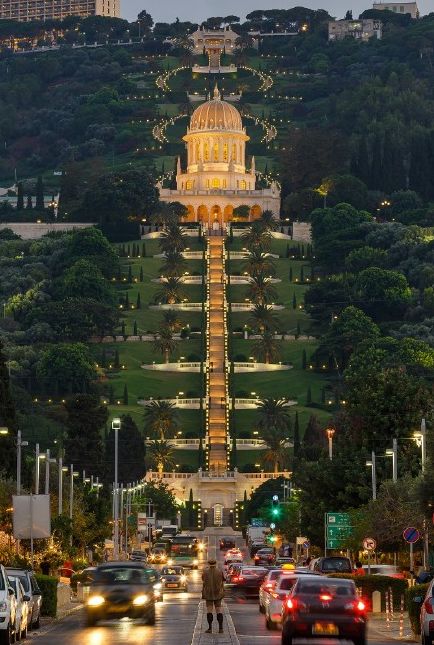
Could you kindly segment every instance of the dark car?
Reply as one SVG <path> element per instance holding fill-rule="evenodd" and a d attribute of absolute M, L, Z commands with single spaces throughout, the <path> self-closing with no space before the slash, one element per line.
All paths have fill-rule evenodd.
<path fill-rule="evenodd" d="M 265 548 L 265 546 L 263 542 L 259 543 L 255 543 L 250 546 L 250 557 L 253 558 L 256 553 L 260 550 L 264 548 Z"/>
<path fill-rule="evenodd" d="M 353 574 L 353 569 L 352 564 L 349 558 L 341 556 L 329 556 L 327 557 L 320 557 L 310 562 L 309 569 L 314 572 L 318 572 L 323 574 L 338 573 Z"/>
<path fill-rule="evenodd" d="M 231 582 L 226 584 L 225 587 L 229 593 L 229 595 L 239 598 L 245 598 L 250 597 L 257 598 L 259 595 L 259 589 L 269 570 L 264 567 L 243 566 L 237 574 L 231 577 Z"/>
<path fill-rule="evenodd" d="M 162 576 L 161 581 L 163 589 L 169 591 L 181 591 L 188 592 L 188 583 L 186 571 L 180 566 L 175 565 L 173 566 L 166 566 L 161 569 L 161 574 Z"/>
<path fill-rule="evenodd" d="M 40 623 L 42 599 L 42 593 L 38 585 L 34 572 L 31 570 L 17 568 L 7 567 L 6 570 L 7 575 L 13 577 L 18 578 L 22 585 L 25 593 L 30 598 L 29 603 L 29 614 L 28 629 L 37 629 L 40 627 Z"/>
<path fill-rule="evenodd" d="M 276 557 L 274 549 L 270 547 L 271 548 L 263 548 L 257 551 L 253 559 L 256 566 L 265 564 L 270 565 L 274 564 Z"/>
<path fill-rule="evenodd" d="M 130 561 L 141 562 L 147 562 L 147 555 L 145 551 L 138 550 L 134 550 L 130 553 L 129 557 Z"/>
<path fill-rule="evenodd" d="M 156 578 L 147 567 L 139 562 L 120 562 L 106 563 L 97 567 L 86 604 L 86 624 L 93 627 L 99 620 L 116 619 L 127 617 L 134 619 L 142 619 L 149 625 L 155 625 L 155 599 L 154 586 Z"/>
<path fill-rule="evenodd" d="M 229 565 L 226 573 L 226 580 L 227 582 L 231 582 L 234 576 L 238 576 L 240 572 L 244 565 L 240 562 L 236 563 L 233 563 Z"/>
<path fill-rule="evenodd" d="M 232 538 L 226 537 L 224 537 L 220 539 L 219 546 L 220 550 L 235 548 L 236 544 L 235 545 L 235 540 Z"/>
<path fill-rule="evenodd" d="M 357 594 L 354 581 L 342 579 L 327 579 L 305 575 L 299 578 L 293 588 L 291 593 L 283 603 L 282 618 L 282 645 L 292 645 L 293 639 L 326 638 L 352 640 L 355 645 L 366 645 L 367 612 L 365 603 Z"/>

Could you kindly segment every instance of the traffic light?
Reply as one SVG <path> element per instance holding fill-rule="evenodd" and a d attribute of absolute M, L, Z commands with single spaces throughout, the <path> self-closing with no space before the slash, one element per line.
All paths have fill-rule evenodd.
<path fill-rule="evenodd" d="M 273 495 L 272 502 L 272 506 L 271 513 L 274 518 L 278 518 L 280 515 L 280 508 L 279 499 L 278 495 Z"/>

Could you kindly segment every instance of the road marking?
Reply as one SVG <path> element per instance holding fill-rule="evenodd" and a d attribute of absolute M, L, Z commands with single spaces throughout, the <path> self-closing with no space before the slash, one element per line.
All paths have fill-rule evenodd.
<path fill-rule="evenodd" d="M 205 606 L 205 603 L 202 599 L 199 604 L 197 617 L 194 629 L 192 638 L 191 645 L 199 645 L 202 632 L 202 625 Z"/>
<path fill-rule="evenodd" d="M 230 613 L 228 608 L 225 602 L 223 604 L 223 609 L 225 617 L 226 615 L 226 620 L 232 645 L 240 645 L 240 642 L 236 633 L 235 627 Z"/>

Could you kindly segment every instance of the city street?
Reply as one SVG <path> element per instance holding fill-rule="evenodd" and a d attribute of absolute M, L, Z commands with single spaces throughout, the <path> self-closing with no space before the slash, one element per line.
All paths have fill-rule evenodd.
<path fill-rule="evenodd" d="M 79 610 L 59 623 L 40 633 L 29 633 L 29 640 L 42 645 L 57 645 L 64 643 L 70 645 L 120 645 L 126 643 L 137 645 L 153 644 L 158 645 L 190 645 L 200 641 L 194 640 L 194 635 L 201 595 L 201 570 L 190 572 L 189 593 L 165 593 L 164 602 L 157 605 L 157 622 L 155 627 L 136 624 L 128 620 L 114 621 L 100 624 L 94 628 L 83 627 L 83 611 Z M 258 611 L 257 601 L 237 601 L 228 599 L 226 605 L 235 627 L 236 638 L 232 637 L 231 643 L 235 645 L 279 645 L 281 636 L 279 631 L 273 632 L 266 631 L 264 617 Z M 231 529 L 208 529 L 210 557 L 216 555 L 218 561 L 222 562 L 222 555 L 216 546 L 219 536 L 231 534 Z M 381 634 L 372 630 L 368 645 L 383 645 L 394 641 L 390 638 L 386 638 Z M 203 636 L 199 643 L 210 645 L 223 641 L 224 637 L 216 634 Z M 245 554 L 244 542 L 241 537 L 237 537 L 236 542 Z M 335 641 L 323 639 L 320 645 L 334 645 Z M 225 620 L 225 632 L 229 631 Z M 247 553 L 245 560 L 249 561 Z"/>

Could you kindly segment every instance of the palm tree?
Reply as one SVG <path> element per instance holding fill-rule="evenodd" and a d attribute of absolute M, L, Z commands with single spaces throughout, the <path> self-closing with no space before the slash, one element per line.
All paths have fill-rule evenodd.
<path fill-rule="evenodd" d="M 267 209 L 262 212 L 262 213 L 261 217 L 259 221 L 263 224 L 266 229 L 271 231 L 276 230 L 278 223 L 272 211 L 268 209 Z"/>
<path fill-rule="evenodd" d="M 273 470 L 275 474 L 279 472 L 279 465 L 281 470 L 285 468 L 288 462 L 289 458 L 288 450 L 285 439 L 279 438 L 278 434 L 272 432 L 268 432 L 263 435 L 263 439 L 267 446 L 267 450 L 264 455 L 264 462 L 273 464 Z"/>
<path fill-rule="evenodd" d="M 256 304 L 250 315 L 249 323 L 254 329 L 259 331 L 262 334 L 267 331 L 275 331 L 279 326 L 278 319 L 270 306 L 261 304 Z"/>
<path fill-rule="evenodd" d="M 165 440 L 169 434 L 174 434 L 178 427 L 177 421 L 176 410 L 173 404 L 166 401 L 158 400 L 154 400 L 146 407 L 144 415 L 145 421 L 145 432 L 149 431 L 152 436 L 157 437 L 161 440 Z"/>
<path fill-rule="evenodd" d="M 248 257 L 245 263 L 243 268 L 252 276 L 262 273 L 271 276 L 275 275 L 275 266 L 272 258 L 263 252 L 262 252 L 260 248 L 255 246 L 250 252 Z"/>
<path fill-rule="evenodd" d="M 162 328 L 167 328 L 172 333 L 178 332 L 183 326 L 182 322 L 179 318 L 177 312 L 173 310 L 166 310 L 163 314 L 163 323 Z"/>
<path fill-rule="evenodd" d="M 244 245 L 248 247 L 250 250 L 256 247 L 265 252 L 269 250 L 271 244 L 272 238 L 271 232 L 265 228 L 260 219 L 251 223 L 251 226 L 241 235 L 241 239 Z"/>
<path fill-rule="evenodd" d="M 159 242 L 160 247 L 163 253 L 168 253 L 176 251 L 180 253 L 184 250 L 187 245 L 187 237 L 180 226 L 176 223 L 168 223 L 161 235 Z"/>
<path fill-rule="evenodd" d="M 160 302 L 166 304 L 175 304 L 181 302 L 185 298 L 185 294 L 182 288 L 182 283 L 179 277 L 172 276 L 174 277 L 168 277 L 165 282 L 162 283 L 159 291 L 155 295 L 155 302 Z"/>
<path fill-rule="evenodd" d="M 260 401 L 257 408 L 258 420 L 258 428 L 264 432 L 268 429 L 273 429 L 282 433 L 282 438 L 287 437 L 289 431 L 291 427 L 291 421 L 287 406 L 286 408 L 287 399 L 283 398 L 278 399 L 270 397 L 259 400 Z"/>
<path fill-rule="evenodd" d="M 162 275 L 169 277 L 179 277 L 184 273 L 186 265 L 186 261 L 182 254 L 178 251 L 170 251 L 166 252 L 165 261 L 159 270 Z"/>
<path fill-rule="evenodd" d="M 274 302 L 277 298 L 277 293 L 271 282 L 270 278 L 266 277 L 263 273 L 257 273 L 252 277 L 248 287 L 247 288 L 247 297 L 256 304 L 269 304 Z"/>
<path fill-rule="evenodd" d="M 153 440 L 148 447 L 148 452 L 152 466 L 157 469 L 160 477 L 165 469 L 173 469 L 175 465 L 174 450 L 168 442 L 164 440 Z"/>
<path fill-rule="evenodd" d="M 275 338 L 273 332 L 268 329 L 266 329 L 261 335 L 260 339 L 256 340 L 253 346 L 253 353 L 257 359 L 261 360 L 267 364 L 277 360 L 279 353 L 279 343 Z"/>
<path fill-rule="evenodd" d="M 173 335 L 170 329 L 163 327 L 159 334 L 155 334 L 153 346 L 155 351 L 160 352 L 164 357 L 166 365 L 169 362 L 170 356 L 175 350 L 176 346 L 176 342 L 173 338 Z"/>

